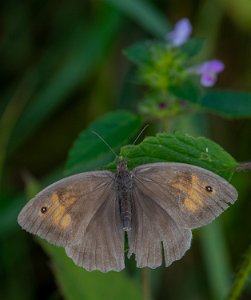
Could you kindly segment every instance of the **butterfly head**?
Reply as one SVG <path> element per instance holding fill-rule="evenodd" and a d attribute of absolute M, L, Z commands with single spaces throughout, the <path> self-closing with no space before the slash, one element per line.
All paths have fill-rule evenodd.
<path fill-rule="evenodd" d="M 117 171 L 127 171 L 128 169 L 127 164 L 123 157 L 121 156 L 119 156 L 119 160 L 117 166 Z"/>

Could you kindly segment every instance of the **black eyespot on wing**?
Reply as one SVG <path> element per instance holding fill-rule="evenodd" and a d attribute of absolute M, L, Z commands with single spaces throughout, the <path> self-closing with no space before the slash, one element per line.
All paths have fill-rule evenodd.
<path fill-rule="evenodd" d="M 45 206 L 41 208 L 41 213 L 43 213 L 43 214 L 47 212 L 47 206 L 46 208 Z"/>
<path fill-rule="evenodd" d="M 208 185 L 208 186 L 205 187 L 206 191 L 209 192 L 213 192 L 213 188 L 212 187 Z"/>

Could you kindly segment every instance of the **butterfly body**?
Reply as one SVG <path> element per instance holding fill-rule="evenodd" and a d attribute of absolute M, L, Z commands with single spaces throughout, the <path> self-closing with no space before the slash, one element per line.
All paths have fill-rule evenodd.
<path fill-rule="evenodd" d="M 127 164 L 126 164 L 125 160 L 121 159 L 120 160 L 117 166 L 117 170 L 115 176 L 116 196 L 119 203 L 120 216 L 124 232 L 125 231 L 130 231 L 131 229 L 132 213 L 132 189 L 133 183 L 132 172 L 128 170 Z"/>
<path fill-rule="evenodd" d="M 68 256 L 78 265 L 90 271 L 97 270 L 104 272 L 121 270 L 125 267 L 124 258 L 125 254 L 124 247 L 125 231 L 128 238 L 128 258 L 133 254 L 137 262 L 137 267 L 145 267 L 156 268 L 164 262 L 167 267 L 173 262 L 180 259 L 191 246 L 192 234 L 191 229 L 200 227 L 209 223 L 237 199 L 237 190 L 223 178 L 207 170 L 196 166 L 180 163 L 156 163 L 141 165 L 129 171 L 124 160 L 120 159 L 115 173 L 108 171 L 95 171 L 80 173 L 63 179 L 49 186 L 43 190 L 27 203 L 18 216 L 18 222 L 22 228 L 58 246 L 63 246 Z"/>

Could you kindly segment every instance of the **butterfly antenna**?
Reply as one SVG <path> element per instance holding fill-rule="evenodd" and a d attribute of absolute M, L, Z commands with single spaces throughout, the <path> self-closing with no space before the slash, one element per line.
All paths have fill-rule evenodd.
<path fill-rule="evenodd" d="M 134 146 L 135 144 L 144 131 L 146 130 L 149 125 L 150 124 L 146 124 L 140 132 L 136 138 L 133 143 Z"/>
<path fill-rule="evenodd" d="M 91 130 L 92 133 L 96 135 L 96 136 L 100 138 L 101 142 L 102 140 L 103 142 L 111 151 L 115 156 L 116 158 L 118 156 L 108 143 L 104 140 L 105 139 L 101 137 L 103 136 L 101 136 L 95 131 Z"/>

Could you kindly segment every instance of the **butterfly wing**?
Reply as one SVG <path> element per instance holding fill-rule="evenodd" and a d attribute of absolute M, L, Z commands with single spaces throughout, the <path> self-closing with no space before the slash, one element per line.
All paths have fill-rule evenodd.
<path fill-rule="evenodd" d="M 107 199 L 99 208 L 96 213 L 95 217 L 91 220 L 86 228 L 85 233 L 79 230 L 75 244 L 66 247 L 66 252 L 73 260 L 78 265 L 84 267 L 87 271 L 98 270 L 103 272 L 114 271 L 120 271 L 125 267 L 124 262 L 124 233 L 123 231 L 119 213 L 119 203 L 114 194 L 109 193 L 102 195 Z"/>
<path fill-rule="evenodd" d="M 174 219 L 176 223 L 185 228 L 196 228 L 208 224 L 231 204 L 235 202 L 238 195 L 236 189 L 224 179 L 214 173 L 199 167 L 191 165 L 179 163 L 154 163 L 140 166 L 134 169 L 134 177 L 138 189 L 143 190 L 165 211 Z"/>
<path fill-rule="evenodd" d="M 78 264 L 84 267 L 88 265 L 90 270 L 99 269 L 97 270 L 105 271 L 110 269 L 119 270 L 124 267 L 124 237 L 120 222 L 119 215 L 119 209 L 116 200 L 116 196 L 113 188 L 114 178 L 114 173 L 107 171 L 97 171 L 78 174 L 61 180 L 53 184 L 42 191 L 30 201 L 26 205 L 19 214 L 18 221 L 22 228 L 29 232 L 37 235 L 56 245 L 65 247 L 68 254 Z M 78 253 L 84 253 L 84 257 L 79 260 L 74 259 Z M 115 225 L 116 230 L 113 231 Z"/>
<path fill-rule="evenodd" d="M 136 258 L 138 267 L 147 267 L 155 268 L 162 264 L 162 248 L 166 266 L 170 265 L 173 261 L 180 259 L 190 247 L 192 235 L 190 229 L 204 225 L 210 222 L 228 206 L 228 203 L 233 203 L 237 198 L 237 193 L 234 187 L 221 177 L 211 172 L 195 166 L 177 163 L 156 163 L 139 166 L 133 170 L 134 186 L 132 199 L 133 199 L 134 210 L 132 222 L 132 231 L 128 232 L 129 250 L 129 256 L 134 253 Z"/>
<path fill-rule="evenodd" d="M 141 189 L 136 185 L 133 192 L 133 204 L 132 229 L 128 233 L 129 251 L 128 256 L 130 257 L 134 252 L 137 263 L 137 267 L 146 267 L 155 268 L 162 265 L 163 257 L 164 254 L 165 265 L 168 266 L 174 261 L 180 259 L 190 247 L 191 244 L 192 234 L 190 229 L 185 229 L 177 225 L 170 215 L 163 209 L 159 206 L 157 202 L 148 195 L 148 191 Z"/>

